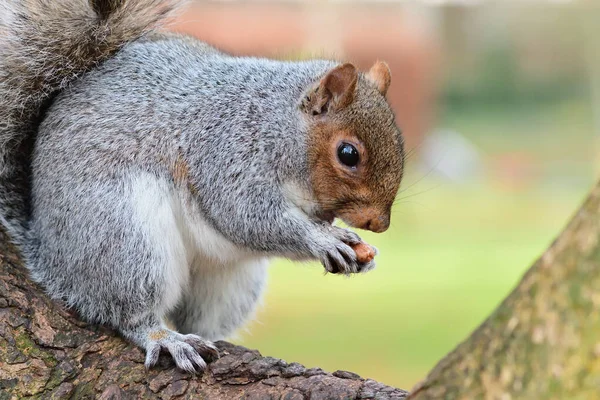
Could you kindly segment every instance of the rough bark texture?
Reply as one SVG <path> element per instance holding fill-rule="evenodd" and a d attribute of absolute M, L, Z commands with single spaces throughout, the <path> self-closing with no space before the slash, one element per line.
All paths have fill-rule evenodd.
<path fill-rule="evenodd" d="M 526 274 L 518 286 L 488 319 L 464 342 L 438 364 L 423 382 L 413 390 L 409 399 L 572 399 L 591 400 L 600 398 L 600 183 L 562 234 Z"/>
<path fill-rule="evenodd" d="M 193 376 L 175 370 L 168 358 L 164 356 L 158 368 L 146 371 L 143 365 L 144 357 L 141 351 L 105 329 L 87 326 L 58 304 L 50 300 L 28 279 L 15 250 L 8 244 L 4 234 L 0 234 L 0 399 L 18 399 L 30 397 L 49 399 L 74 399 L 95 398 L 106 399 L 171 398 L 226 399 L 282 399 L 291 400 L 314 399 L 404 399 L 407 393 L 371 380 L 365 380 L 350 372 L 338 371 L 331 374 L 317 368 L 307 369 L 299 364 L 262 356 L 257 352 L 220 341 L 221 358 L 210 365 L 208 370 L 201 376 Z"/>

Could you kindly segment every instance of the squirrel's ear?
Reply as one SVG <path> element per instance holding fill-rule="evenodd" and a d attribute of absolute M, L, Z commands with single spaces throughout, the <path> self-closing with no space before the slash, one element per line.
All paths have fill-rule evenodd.
<path fill-rule="evenodd" d="M 372 82 L 383 96 L 385 96 L 389 87 L 391 83 L 391 72 L 389 67 L 386 62 L 381 61 L 377 61 L 371 68 L 366 76 L 368 80 Z"/>
<path fill-rule="evenodd" d="M 303 101 L 302 107 L 308 114 L 315 115 L 323 114 L 329 111 L 335 111 L 343 109 L 353 102 L 358 78 L 358 72 L 355 66 L 349 63 L 347 63 L 336 67 L 329 71 L 321 80 L 318 85 Z"/>

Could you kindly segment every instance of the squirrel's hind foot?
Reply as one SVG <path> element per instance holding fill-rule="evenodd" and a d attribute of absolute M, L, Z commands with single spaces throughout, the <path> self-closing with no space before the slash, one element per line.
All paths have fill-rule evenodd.
<path fill-rule="evenodd" d="M 165 350 L 169 352 L 173 360 L 178 368 L 184 371 L 192 373 L 198 373 L 203 371 L 206 367 L 206 360 L 211 361 L 219 357 L 219 352 L 213 343 L 193 334 L 187 334 L 185 335 L 166 329 L 149 332 L 146 347 L 146 355 L 145 366 L 149 369 L 157 364 L 161 351 Z"/>

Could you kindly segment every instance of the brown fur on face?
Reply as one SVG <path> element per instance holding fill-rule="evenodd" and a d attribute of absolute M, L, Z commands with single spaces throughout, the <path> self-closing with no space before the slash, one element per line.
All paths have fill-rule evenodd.
<path fill-rule="evenodd" d="M 313 192 L 323 215 L 332 215 L 355 227 L 383 233 L 389 226 L 391 208 L 399 188 L 403 173 L 404 156 L 403 141 L 400 131 L 396 125 L 393 113 L 384 97 L 381 82 L 372 80 L 374 69 L 388 78 L 386 89 L 389 82 L 389 73 L 381 72 L 385 64 L 377 63 L 366 76 L 345 64 L 330 71 L 318 84 L 317 88 L 311 88 L 303 103 L 310 106 L 303 108 L 309 121 L 309 164 Z M 349 143 L 359 151 L 359 163 L 354 167 L 345 166 L 338 158 L 338 148 L 341 143 Z M 340 108 L 336 99 L 352 98 L 351 102 Z M 328 75 L 336 73 L 336 86 L 329 85 Z M 352 93 L 339 92 L 339 90 L 352 91 Z M 346 81 L 339 82 L 340 77 Z"/>

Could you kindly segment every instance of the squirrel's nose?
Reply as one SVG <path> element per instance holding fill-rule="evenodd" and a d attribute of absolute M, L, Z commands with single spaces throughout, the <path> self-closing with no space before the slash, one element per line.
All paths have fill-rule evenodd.
<path fill-rule="evenodd" d="M 388 229 L 390 222 L 389 216 L 380 215 L 380 216 L 370 219 L 364 224 L 362 228 L 373 232 L 380 233 L 385 231 Z"/>

